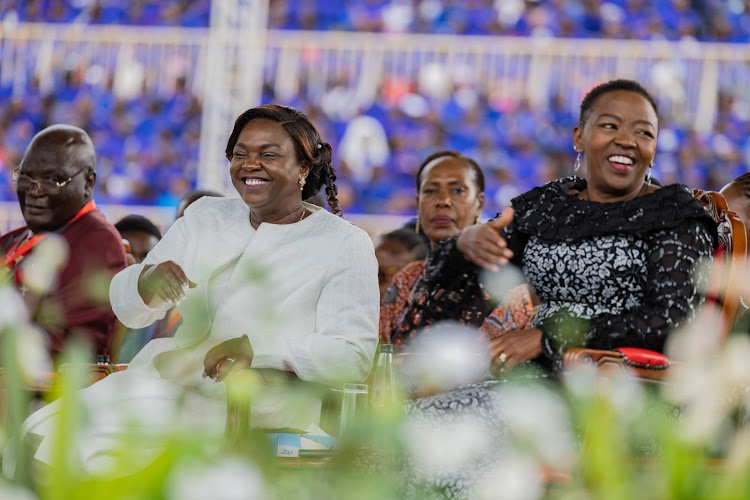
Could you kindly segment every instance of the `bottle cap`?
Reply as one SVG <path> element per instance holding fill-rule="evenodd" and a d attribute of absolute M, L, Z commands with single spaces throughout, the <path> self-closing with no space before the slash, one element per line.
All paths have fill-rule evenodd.
<path fill-rule="evenodd" d="M 380 352 L 383 353 L 394 353 L 393 344 L 381 344 L 379 348 Z"/>

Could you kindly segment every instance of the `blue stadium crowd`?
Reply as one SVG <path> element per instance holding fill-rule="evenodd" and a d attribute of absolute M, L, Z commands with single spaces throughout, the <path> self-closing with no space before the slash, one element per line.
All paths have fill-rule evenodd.
<path fill-rule="evenodd" d="M 478 87 L 456 85 L 440 100 L 421 94 L 416 82 L 391 81 L 383 83 L 375 103 L 346 117 L 334 107 L 336 87 L 322 94 L 303 91 L 290 100 L 276 95 L 271 81 L 264 87 L 263 102 L 287 104 L 305 111 L 334 148 L 342 208 L 349 212 L 414 213 L 413 174 L 421 160 L 436 149 L 453 148 L 479 160 L 488 176 L 486 213 L 493 213 L 515 194 L 571 172 L 574 159 L 569 133 L 577 117 L 560 96 L 551 95 L 545 106 L 533 106 L 527 101 L 497 100 Z M 116 98 L 110 82 L 92 84 L 83 70 L 60 67 L 53 93 L 44 92 L 33 80 L 23 95 L 13 92 L 11 86 L 0 83 L 0 171 L 14 168 L 33 134 L 51 123 L 68 123 L 83 127 L 91 134 L 99 155 L 98 202 L 175 206 L 183 192 L 195 187 L 200 129 L 201 101 L 182 80 L 169 94 L 145 94 L 129 98 Z M 750 3 L 741 1 L 635 0 L 594 1 L 448 0 L 401 1 L 395 0 L 271 0 L 269 27 L 288 29 L 354 30 L 599 38 L 678 39 L 689 37 L 699 40 L 742 42 L 750 41 Z M 655 174 L 663 183 L 679 182 L 714 190 L 746 170 L 750 160 L 750 108 L 730 93 L 720 95 L 714 131 L 702 134 L 662 113 Z M 0 19 L 21 21 L 105 23 L 156 25 L 208 26 L 211 1 L 83 0 L 42 0 L 18 2 L 0 0 Z M 15 199 L 8 174 L 0 176 L 0 200 Z M 351 145 L 365 136 L 370 146 L 368 152 Z"/>

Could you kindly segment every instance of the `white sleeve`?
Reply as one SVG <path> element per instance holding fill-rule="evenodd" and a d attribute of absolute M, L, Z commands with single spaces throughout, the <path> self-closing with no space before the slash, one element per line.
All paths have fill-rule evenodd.
<path fill-rule="evenodd" d="M 357 231 L 347 236 L 342 243 L 334 264 L 330 267 L 315 309 L 317 331 L 296 336 L 286 336 L 277 346 L 276 355 L 263 357 L 263 364 L 294 371 L 300 379 L 338 386 L 345 382 L 362 382 L 370 371 L 378 340 L 379 304 L 379 290 L 377 278 L 377 263 L 372 242 L 364 231 Z"/>
<path fill-rule="evenodd" d="M 146 265 L 152 265 L 171 260 L 184 268 L 184 254 L 187 246 L 183 219 L 178 219 L 146 257 L 141 264 L 131 265 L 113 277 L 110 287 L 110 300 L 113 310 L 120 321 L 126 326 L 133 329 L 147 326 L 162 318 L 173 305 L 155 297 L 150 304 L 145 304 L 138 292 L 138 278 Z"/>

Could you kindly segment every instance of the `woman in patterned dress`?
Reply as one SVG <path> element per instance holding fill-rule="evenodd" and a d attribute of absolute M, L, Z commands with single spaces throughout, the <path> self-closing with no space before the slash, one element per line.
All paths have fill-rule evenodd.
<path fill-rule="evenodd" d="M 564 351 L 575 346 L 610 349 L 625 345 L 662 351 L 668 334 L 692 318 L 703 300 L 700 291 L 708 276 L 700 271 L 702 261 L 709 260 L 717 242 L 716 227 L 710 216 L 684 185 L 658 186 L 650 181 L 658 130 L 657 103 L 637 82 L 616 79 L 593 88 L 582 101 L 578 126 L 573 131 L 573 145 L 578 154 L 575 171 L 585 157 L 586 179 L 573 176 L 554 181 L 518 196 L 500 217 L 487 223 L 472 225 L 436 244 L 418 286 L 425 291 L 449 289 L 456 276 L 465 277 L 462 287 L 470 291 L 478 286 L 474 280 L 480 268 L 495 269 L 511 261 L 522 269 L 540 304 L 531 324 L 500 333 L 490 342 L 494 371 L 507 371 L 520 363 L 539 362 L 552 373 L 560 371 Z M 489 379 L 481 383 L 406 403 L 407 418 L 419 425 L 448 429 L 462 422 L 483 422 L 488 448 L 459 469 L 437 473 L 423 472 L 420 480 L 436 488 L 446 497 L 469 497 L 480 477 L 490 469 L 495 457 L 493 450 L 501 449 L 506 438 L 505 409 L 502 392 L 491 390 L 499 382 Z M 423 316 L 433 313 L 447 294 L 427 294 L 419 306 Z M 503 317 L 501 310 L 483 319 L 484 324 Z"/>
<path fill-rule="evenodd" d="M 429 326 L 444 320 L 450 320 L 479 328 L 492 310 L 492 299 L 477 278 L 477 269 L 466 269 L 456 273 L 445 269 L 442 283 L 437 288 L 425 279 L 436 262 L 442 262 L 442 255 L 431 254 L 427 259 L 410 263 L 394 276 L 393 283 L 384 296 L 381 304 L 380 331 L 381 342 L 393 343 L 397 351 L 408 351 L 414 339 L 430 331 Z M 484 175 L 476 161 L 457 152 L 445 150 L 434 153 L 425 159 L 419 169 L 416 177 L 418 210 L 417 231 L 422 231 L 428 238 L 432 248 L 443 239 L 455 236 L 464 228 L 477 223 L 482 209 L 484 197 Z M 525 285 L 514 291 L 512 297 L 482 330 L 488 338 L 493 338 L 503 332 L 529 325 L 533 315 L 532 297 Z"/>
<path fill-rule="evenodd" d="M 537 187 L 513 200 L 513 220 L 499 233 L 496 224 L 467 229 L 437 250 L 450 256 L 441 264 L 453 269 L 494 266 L 509 259 L 520 266 L 541 303 L 531 328 L 510 332 L 493 341 L 492 352 L 496 369 L 502 364 L 507 369 L 531 359 L 544 359 L 560 370 L 564 352 L 571 347 L 610 349 L 627 346 L 662 351 L 669 333 L 691 319 L 702 302 L 701 291 L 707 276 L 699 270 L 702 261 L 710 260 L 717 241 L 715 224 L 701 204 L 683 184 L 660 187 L 651 181 L 658 131 L 657 106 L 650 94 L 636 81 L 615 80 L 594 87 L 582 101 L 579 122 L 573 133 L 574 150 L 579 153 L 575 170 L 584 156 L 587 179 L 571 176 Z"/>

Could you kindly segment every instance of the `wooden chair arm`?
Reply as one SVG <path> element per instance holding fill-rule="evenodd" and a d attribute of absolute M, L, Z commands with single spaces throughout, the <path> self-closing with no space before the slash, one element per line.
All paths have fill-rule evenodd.
<path fill-rule="evenodd" d="M 569 370 L 583 367 L 594 369 L 600 374 L 607 377 L 628 377 L 642 382 L 654 384 L 663 384 L 669 376 L 670 370 L 669 366 L 656 368 L 652 367 L 634 366 L 623 353 L 616 351 L 581 348 L 572 348 L 565 352 L 563 359 L 564 370 Z"/>

